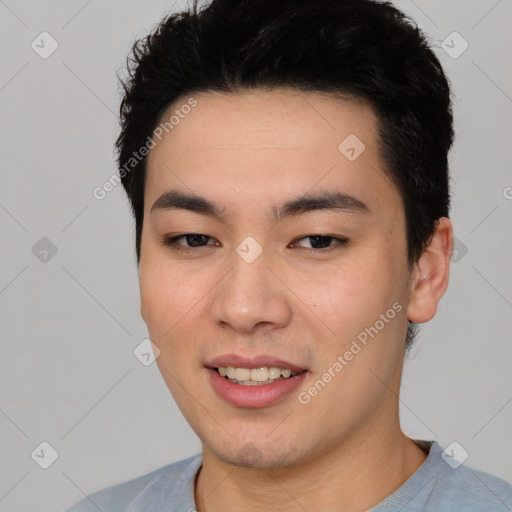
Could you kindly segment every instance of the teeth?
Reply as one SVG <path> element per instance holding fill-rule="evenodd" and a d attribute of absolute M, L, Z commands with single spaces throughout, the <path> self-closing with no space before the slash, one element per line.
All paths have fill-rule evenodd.
<path fill-rule="evenodd" d="M 269 379 L 276 379 L 280 377 L 281 375 L 281 369 L 274 367 L 270 367 L 268 370 L 269 375 Z"/>
<path fill-rule="evenodd" d="M 263 381 L 269 380 L 269 372 L 267 368 L 266 367 L 262 367 L 262 368 L 251 369 L 250 372 L 250 379 L 238 379 L 237 377 L 237 380 L 248 380 L 260 382 L 265 382 Z"/>
<path fill-rule="evenodd" d="M 251 380 L 251 370 L 246 368 L 236 368 L 235 371 L 235 379 L 238 381 L 242 381 Z"/>
<path fill-rule="evenodd" d="M 227 376 L 229 380 L 248 385 L 255 385 L 258 383 L 270 383 L 281 377 L 286 378 L 297 374 L 289 369 L 283 369 L 276 367 L 262 367 L 250 369 L 248 368 L 237 368 L 229 366 L 227 367 L 220 367 L 216 369 L 223 378 Z"/>

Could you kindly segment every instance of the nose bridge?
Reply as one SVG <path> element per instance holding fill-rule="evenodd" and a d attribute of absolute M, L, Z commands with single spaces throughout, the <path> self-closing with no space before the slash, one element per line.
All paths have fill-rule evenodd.
<path fill-rule="evenodd" d="M 230 324 L 232 328 L 242 331 L 250 331 L 258 324 L 274 324 L 280 327 L 289 321 L 290 309 L 285 289 L 270 269 L 272 263 L 270 255 L 253 237 L 246 237 L 236 248 L 230 258 L 230 270 L 223 281 L 214 299 L 212 310 L 214 320 L 219 323 Z"/>

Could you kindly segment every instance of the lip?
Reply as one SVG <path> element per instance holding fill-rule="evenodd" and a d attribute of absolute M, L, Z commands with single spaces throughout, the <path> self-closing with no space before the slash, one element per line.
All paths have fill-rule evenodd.
<path fill-rule="evenodd" d="M 211 369 L 221 367 L 225 367 L 230 366 L 240 368 L 248 368 L 273 367 L 284 369 L 289 369 L 295 373 L 303 372 L 306 369 L 290 362 L 267 355 L 260 355 L 249 358 L 234 354 L 224 354 L 226 355 L 219 356 L 205 364 L 206 367 Z"/>
<path fill-rule="evenodd" d="M 240 384 L 234 383 L 223 377 L 213 368 L 207 368 L 212 386 L 218 396 L 233 406 L 247 408 L 260 408 L 269 406 L 277 403 L 283 400 L 299 387 L 307 375 L 308 371 L 303 371 L 294 376 L 286 378 L 282 378 L 270 384 L 250 386 L 245 386 Z M 249 366 L 252 368 L 259 366 Z"/>

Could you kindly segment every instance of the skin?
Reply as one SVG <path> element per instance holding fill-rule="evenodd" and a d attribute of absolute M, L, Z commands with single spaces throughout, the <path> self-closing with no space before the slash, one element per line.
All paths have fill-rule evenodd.
<path fill-rule="evenodd" d="M 404 212 L 400 195 L 384 170 L 377 148 L 377 121 L 373 110 L 364 102 L 284 89 L 229 93 L 205 92 L 193 95 L 199 104 L 155 145 L 148 157 L 139 276 L 142 314 L 152 340 L 161 352 L 156 362 L 178 406 L 202 442 L 203 464 L 194 488 L 198 512 L 270 510 L 363 511 L 380 503 L 416 471 L 428 456 L 400 431 L 398 401 L 408 319 L 421 324 L 431 319 L 447 286 L 453 234 L 449 219 L 441 218 L 431 242 L 416 265 L 408 265 Z M 302 387 L 278 403 L 261 409 L 230 406 L 215 393 L 204 365 L 210 359 L 229 352 L 248 357 L 265 353 L 309 369 Z M 277 221 L 271 217 L 272 208 L 308 192 L 339 190 L 365 202 L 370 213 L 319 210 Z M 359 333 L 376 322 L 395 302 L 403 309 L 305 406 L 297 398 L 297 392 L 307 391 L 350 346 Z M 224 207 L 228 216 L 222 220 L 184 210 L 150 210 L 160 194 L 171 189 L 198 194 Z M 211 237 L 203 247 L 190 249 L 184 237 L 177 242 L 184 252 L 163 244 L 162 237 L 196 232 Z M 255 239 L 264 251 L 253 263 L 246 263 L 234 250 L 249 235 Z M 365 150 L 355 161 L 349 161 L 337 148 L 350 133 L 365 143 Z M 310 234 L 349 238 L 344 246 L 327 239 L 330 250 L 312 249 Z M 188 98 L 169 107 L 169 114 Z"/>

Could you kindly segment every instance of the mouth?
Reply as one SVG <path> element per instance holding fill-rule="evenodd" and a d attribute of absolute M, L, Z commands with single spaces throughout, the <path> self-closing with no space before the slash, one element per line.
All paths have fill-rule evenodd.
<path fill-rule="evenodd" d="M 275 404 L 284 400 L 303 383 L 309 370 L 286 361 L 265 356 L 256 357 L 250 359 L 241 357 L 234 354 L 230 354 L 216 359 L 205 365 L 210 377 L 212 388 L 221 399 L 230 404 L 237 407 L 252 408 L 265 407 Z"/>
<path fill-rule="evenodd" d="M 263 386 L 274 383 L 279 380 L 288 379 L 302 372 L 294 372 L 288 368 L 279 368 L 275 366 L 261 366 L 258 368 L 237 368 L 233 366 L 220 366 L 217 368 L 212 368 L 221 376 L 235 384 L 239 384 L 242 386 Z"/>
<path fill-rule="evenodd" d="M 213 369 L 221 376 L 233 383 L 245 386 L 259 386 L 268 385 L 280 380 L 288 379 L 297 375 L 302 372 L 295 372 L 288 368 L 272 367 L 245 368 L 229 366 L 225 367 L 221 366 Z M 307 370 L 302 370 L 303 372 Z"/>

